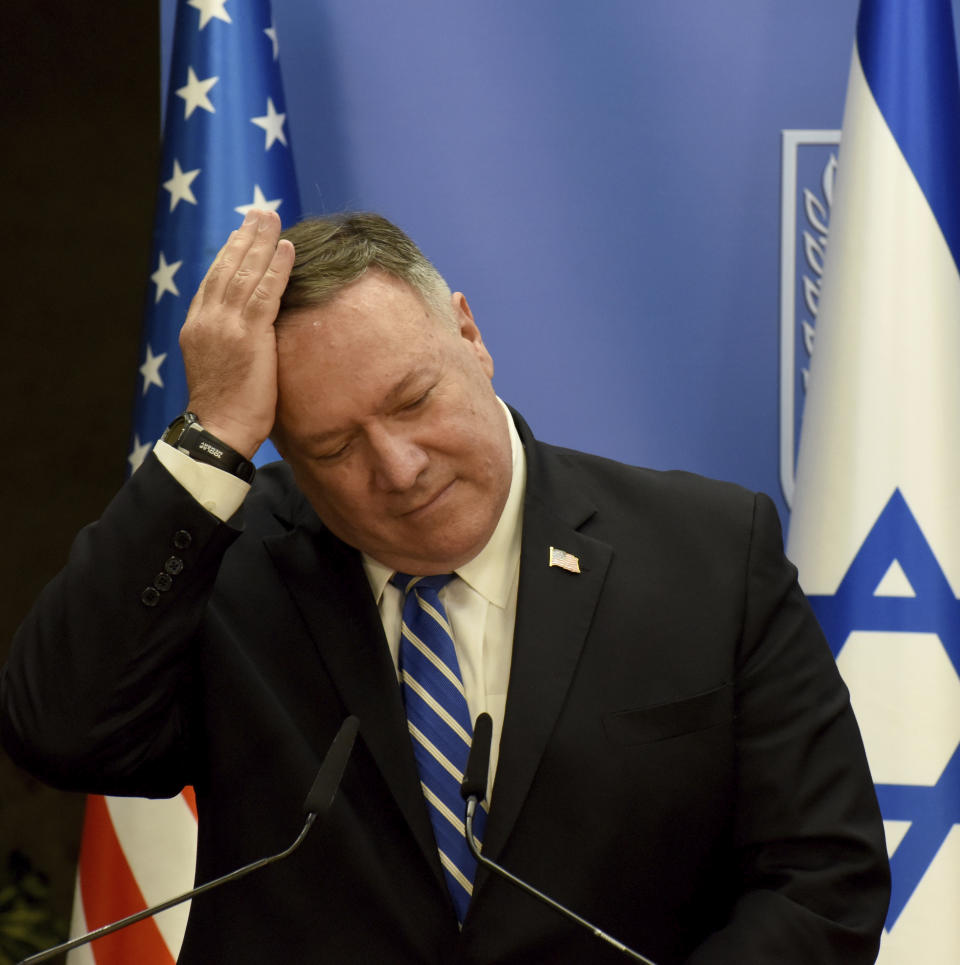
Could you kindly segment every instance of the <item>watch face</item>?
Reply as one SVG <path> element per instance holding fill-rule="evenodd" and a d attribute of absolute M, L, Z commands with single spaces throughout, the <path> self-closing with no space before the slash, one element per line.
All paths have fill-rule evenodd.
<path fill-rule="evenodd" d="M 211 465 L 237 476 L 247 482 L 252 481 L 255 473 L 255 466 L 234 450 L 203 429 L 195 413 L 186 411 L 172 421 L 161 437 L 163 442 L 176 448 L 197 461 Z M 194 429 L 187 436 L 187 429 Z"/>
<path fill-rule="evenodd" d="M 198 421 L 196 416 L 193 412 L 185 411 L 176 417 L 167 428 L 161 437 L 164 442 L 171 445 L 176 445 L 178 441 L 187 427 L 194 424 Z"/>

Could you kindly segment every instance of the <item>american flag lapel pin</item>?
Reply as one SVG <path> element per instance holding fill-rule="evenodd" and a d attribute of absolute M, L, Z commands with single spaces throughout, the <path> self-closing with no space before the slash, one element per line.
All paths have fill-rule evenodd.
<path fill-rule="evenodd" d="M 572 573 L 581 574 L 579 558 L 563 550 L 550 546 L 549 551 L 549 567 L 558 567 Z"/>

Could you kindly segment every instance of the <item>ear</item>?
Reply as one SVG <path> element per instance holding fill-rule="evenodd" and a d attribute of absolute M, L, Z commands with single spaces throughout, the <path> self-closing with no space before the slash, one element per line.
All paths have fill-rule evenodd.
<path fill-rule="evenodd" d="M 470 350 L 480 364 L 482 369 L 488 378 L 492 379 L 494 370 L 493 361 L 483 342 L 481 334 L 477 326 L 466 298 L 462 292 L 454 292 L 451 297 L 452 314 L 458 329 L 460 337 L 468 343 Z"/>

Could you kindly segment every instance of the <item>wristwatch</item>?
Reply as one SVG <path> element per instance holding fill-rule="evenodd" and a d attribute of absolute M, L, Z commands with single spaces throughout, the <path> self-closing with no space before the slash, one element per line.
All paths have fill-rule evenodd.
<path fill-rule="evenodd" d="M 248 483 L 252 482 L 256 471 L 253 463 L 201 426 L 195 413 L 186 410 L 173 420 L 162 435 L 162 441 L 173 446 L 196 461 L 214 466 L 235 476 Z"/>

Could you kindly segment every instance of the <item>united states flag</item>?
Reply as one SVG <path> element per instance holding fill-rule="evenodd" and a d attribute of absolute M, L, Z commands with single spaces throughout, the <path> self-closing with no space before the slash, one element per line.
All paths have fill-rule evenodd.
<path fill-rule="evenodd" d="M 549 567 L 555 566 L 574 573 L 580 573 L 579 558 L 563 550 L 551 546 L 549 549 Z"/>
<path fill-rule="evenodd" d="M 152 264 L 128 466 L 135 472 L 169 422 L 186 406 L 187 394 L 184 369 L 178 348 L 178 335 L 191 298 L 219 248 L 250 206 L 277 211 L 285 226 L 296 222 L 300 213 L 279 63 L 278 39 L 269 0 L 180 0 L 177 8 L 153 246 Z M 190 790 L 169 801 L 90 797 L 87 805 L 71 931 L 76 936 L 187 889 L 192 885 L 196 840 L 196 807 Z M 172 965 L 179 951 L 188 912 L 185 904 L 69 954 L 70 965 Z M 274 455 L 267 445 L 258 454 L 258 463 Z"/>
<path fill-rule="evenodd" d="M 957 965 L 960 955 L 960 695 L 960 444 L 960 90 L 951 0 L 862 0 L 858 18 L 798 466 L 788 546 L 851 692 L 883 814 L 894 887 L 878 962 L 882 965 Z"/>

